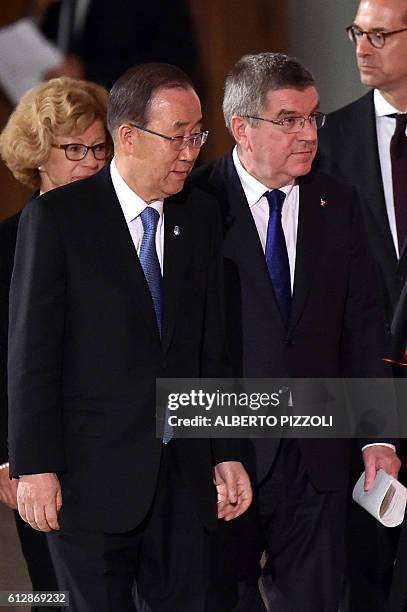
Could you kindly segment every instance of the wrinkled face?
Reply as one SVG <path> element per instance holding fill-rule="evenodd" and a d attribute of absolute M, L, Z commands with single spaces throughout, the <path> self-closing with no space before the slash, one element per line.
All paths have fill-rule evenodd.
<path fill-rule="evenodd" d="M 65 153 L 63 149 L 52 148 L 47 161 L 40 166 L 40 172 L 41 182 L 40 191 L 45 192 L 57 187 L 67 184 L 73 181 L 86 178 L 94 174 L 105 165 L 106 160 L 96 160 L 91 150 L 88 150 L 87 155 L 80 161 L 71 161 L 66 158 Z M 96 120 L 86 131 L 79 135 L 65 136 L 57 136 L 54 143 L 59 145 L 76 143 L 90 146 L 106 142 L 106 134 L 102 120 Z"/>
<path fill-rule="evenodd" d="M 189 145 L 181 150 L 175 150 L 169 140 L 153 134 L 132 127 L 131 141 L 132 145 L 131 160 L 126 165 L 126 174 L 125 179 L 138 195 L 147 202 L 157 199 L 164 198 L 177 193 L 182 190 L 186 178 L 191 171 L 201 148 Z M 162 88 L 157 91 L 152 99 L 148 114 L 148 121 L 144 127 L 169 137 L 176 136 L 186 137 L 199 133 L 201 129 L 202 119 L 201 108 L 199 98 L 193 89 L 173 88 Z"/>
<path fill-rule="evenodd" d="M 356 55 L 362 83 L 370 87 L 374 87 L 389 93 L 406 90 L 407 86 L 407 30 L 393 35 L 386 38 L 384 46 L 380 48 L 373 47 L 365 35 L 357 44 Z M 388 32 L 398 30 L 407 26 L 407 4 L 405 0 L 362 0 L 360 4 L 353 24 L 364 31 L 373 31 Z"/>
<path fill-rule="evenodd" d="M 297 177 L 305 175 L 310 171 L 312 162 L 315 156 L 317 147 L 317 128 L 306 120 L 304 126 L 298 133 L 284 133 L 281 126 L 261 121 L 255 126 L 250 126 L 245 119 L 245 125 L 238 141 L 240 158 L 247 171 L 269 188 L 277 188 L 290 183 Z M 267 93 L 265 106 L 260 116 L 267 119 L 278 120 L 293 116 L 308 117 L 318 109 L 318 95 L 316 89 L 311 86 L 303 90 L 290 89 L 272 90 Z"/>

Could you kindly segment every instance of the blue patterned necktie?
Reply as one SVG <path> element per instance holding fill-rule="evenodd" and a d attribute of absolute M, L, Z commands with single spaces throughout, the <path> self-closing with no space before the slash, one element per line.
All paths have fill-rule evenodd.
<path fill-rule="evenodd" d="M 265 254 L 267 266 L 281 313 L 286 326 L 288 326 L 291 304 L 291 287 L 289 262 L 286 243 L 281 220 L 282 207 L 285 197 L 285 193 L 277 189 L 264 193 L 268 201 L 269 205 L 269 216 Z"/>
<path fill-rule="evenodd" d="M 156 249 L 156 233 L 158 221 L 160 216 L 158 211 L 148 205 L 140 215 L 144 231 L 140 249 L 139 257 L 142 268 L 149 287 L 153 302 L 158 327 L 161 334 L 161 288 L 162 280 L 161 271 Z"/>
<path fill-rule="evenodd" d="M 161 336 L 161 322 L 162 318 L 161 301 L 161 292 L 162 278 L 161 271 L 156 249 L 156 234 L 158 221 L 160 216 L 158 211 L 148 205 L 140 215 L 144 231 L 140 249 L 139 257 L 149 288 L 152 298 L 158 327 Z M 169 413 L 167 408 L 165 414 L 165 420 L 163 438 L 163 443 L 166 444 L 171 440 L 173 433 L 171 426 L 168 423 L 168 419 Z"/>

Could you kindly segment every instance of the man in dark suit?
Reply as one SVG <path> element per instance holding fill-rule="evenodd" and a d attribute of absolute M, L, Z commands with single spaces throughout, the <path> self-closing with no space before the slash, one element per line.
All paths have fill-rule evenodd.
<path fill-rule="evenodd" d="M 19 478 L 18 503 L 20 514 L 32 527 L 47 532 L 60 587 L 71 592 L 70 610 L 81 612 L 134 611 L 130 588 L 136 576 L 139 593 L 153 611 L 227 610 L 207 583 L 208 533 L 217 526 L 216 497 L 211 465 L 223 498 L 217 515 L 231 520 L 250 505 L 250 484 L 234 447 L 227 441 L 173 439 L 167 426 L 161 438 L 155 435 L 155 378 L 214 376 L 228 374 L 220 296 L 220 228 L 215 202 L 195 188 L 180 192 L 207 135 L 201 128 L 202 117 L 199 100 L 188 77 L 178 68 L 165 64 L 144 64 L 127 71 L 112 88 L 107 119 L 116 150 L 111 166 L 91 178 L 48 193 L 25 207 L 20 220 L 10 298 L 9 366 L 9 422 L 10 474 Z"/>
<path fill-rule="evenodd" d="M 366 377 L 383 375 L 381 320 L 381 305 L 353 190 L 322 173 L 310 170 L 317 146 L 317 128 L 323 124 L 324 117 L 318 110 L 318 96 L 312 75 L 296 60 L 280 54 L 264 53 L 242 57 L 227 77 L 223 105 L 226 124 L 237 144 L 232 154 L 193 172 L 192 183 L 217 196 L 222 210 L 224 233 L 225 295 L 229 342 L 235 374 L 248 377 Z M 348 474 L 348 440 L 269 440 L 254 440 L 257 468 L 259 518 L 268 555 L 263 584 L 272 612 L 337 612 L 343 556 L 346 490 Z M 376 443 L 363 448 L 366 489 L 371 488 L 378 467 L 397 475 L 399 461 L 392 445 Z"/>
<path fill-rule="evenodd" d="M 356 188 L 360 201 L 372 252 L 381 274 L 388 323 L 390 323 L 400 292 L 407 275 L 407 253 L 405 247 L 405 236 L 400 234 L 396 218 L 390 150 L 391 140 L 396 127 L 396 114 L 407 112 L 407 22 L 405 1 L 401 0 L 361 0 L 350 34 L 356 44 L 356 56 L 362 83 L 373 88 L 360 99 L 341 109 L 330 114 L 319 136 L 320 167 L 341 177 Z M 369 38 L 365 33 L 374 32 Z"/>
<path fill-rule="evenodd" d="M 330 114 L 320 133 L 318 163 L 319 167 L 353 185 L 357 191 L 373 257 L 379 272 L 385 304 L 385 328 L 386 342 L 390 341 L 390 331 L 393 314 L 402 288 L 407 276 L 406 223 L 407 215 L 405 203 L 407 196 L 406 168 L 407 156 L 404 115 L 407 110 L 407 19 L 406 6 L 404 0 L 361 0 L 353 23 L 348 29 L 349 36 L 356 46 L 356 57 L 362 83 L 372 89 L 360 99 Z M 350 609 L 357 612 L 363 605 L 373 611 L 381 611 L 385 605 L 393 567 L 398 530 L 387 530 L 356 507 L 352 509 L 352 537 L 349 550 Z M 395 147 L 399 130 L 402 129 L 401 148 L 405 152 L 395 158 Z M 394 365 L 393 374 L 397 377 L 405 376 L 405 370 Z M 401 442 L 401 455 L 404 459 L 407 450 Z"/>
<path fill-rule="evenodd" d="M 64 70 L 79 62 L 86 79 L 98 82 L 110 88 L 116 79 L 129 67 L 137 63 L 156 61 L 168 62 L 179 66 L 189 74 L 194 74 L 197 67 L 197 51 L 195 30 L 187 2 L 183 0 L 151 0 L 147 2 L 140 0 L 60 0 L 51 4 L 43 16 L 42 30 L 46 37 L 59 46 L 66 54 L 65 63 L 57 69 Z M 51 76 L 60 76 L 53 72 Z"/>

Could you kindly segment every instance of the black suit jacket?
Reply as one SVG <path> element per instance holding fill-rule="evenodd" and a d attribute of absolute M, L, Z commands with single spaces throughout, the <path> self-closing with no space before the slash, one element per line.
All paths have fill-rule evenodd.
<path fill-rule="evenodd" d="M 407 253 L 405 245 L 398 262 L 388 220 L 378 152 L 373 92 L 370 91 L 360 99 L 329 115 L 325 125 L 319 132 L 319 147 L 318 164 L 320 168 L 351 184 L 356 188 L 361 206 L 372 254 L 380 271 L 383 293 L 385 300 L 386 318 L 389 327 L 402 287 L 407 276 Z"/>
<path fill-rule="evenodd" d="M 10 299 L 9 386 L 9 435 L 11 471 L 13 475 L 57 471 L 61 480 L 64 503 L 61 515 L 62 526 L 93 524 L 109 532 L 127 531 L 139 524 L 146 514 L 154 495 L 162 445 L 155 435 L 155 381 L 157 377 L 186 377 L 227 375 L 220 298 L 220 227 L 217 209 L 210 197 L 195 188 L 165 200 L 165 231 L 162 341 L 158 332 L 151 296 L 107 168 L 93 177 L 49 192 L 25 208 L 20 219 Z M 212 482 L 211 465 L 235 457 L 228 442 L 203 440 L 176 440 L 183 470 L 193 492 L 201 518 L 209 528 L 216 524 L 215 491 Z"/>
<path fill-rule="evenodd" d="M 135 64 L 154 61 L 165 62 L 178 65 L 189 74 L 194 74 L 196 68 L 197 52 L 194 26 L 185 0 L 150 0 L 146 2 L 138 0 L 91 0 L 82 35 L 69 39 L 69 51 L 78 55 L 84 63 L 87 79 L 99 82 L 109 88 L 124 71 Z M 55 3 L 48 11 L 43 27 L 44 34 L 55 42 L 57 37 L 60 3 Z"/>
<path fill-rule="evenodd" d="M 17 232 L 20 213 L 19 213 L 0 223 L 0 463 L 8 462 L 7 433 L 7 347 L 8 325 L 9 292 L 12 273 Z"/>
<path fill-rule="evenodd" d="M 289 327 L 285 328 L 278 307 L 255 224 L 231 156 L 227 156 L 192 173 L 192 183 L 209 191 L 218 199 L 222 212 L 224 237 L 225 297 L 229 344 L 236 376 L 276 378 L 280 377 L 319 378 L 385 376 L 385 371 L 381 360 L 383 348 L 382 335 L 383 316 L 374 272 L 367 249 L 354 191 L 316 170 L 299 180 L 300 193 L 294 290 Z M 315 486 L 321 490 L 330 490 L 345 486 L 348 443 L 344 440 L 304 440 L 300 444 L 306 467 Z M 276 448 L 274 440 L 254 440 L 257 456 L 258 476 L 261 481 L 271 466 Z"/>

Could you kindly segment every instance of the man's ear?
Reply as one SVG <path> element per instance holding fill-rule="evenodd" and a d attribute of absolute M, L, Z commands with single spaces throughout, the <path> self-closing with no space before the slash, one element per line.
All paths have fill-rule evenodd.
<path fill-rule="evenodd" d="M 133 152 L 137 137 L 136 131 L 133 127 L 128 124 L 121 124 L 117 130 L 116 139 L 116 144 L 125 152 L 129 154 Z"/>
<path fill-rule="evenodd" d="M 231 132 L 235 141 L 242 149 L 246 149 L 248 145 L 248 130 L 251 130 L 247 120 L 239 116 L 233 116 L 231 120 L 230 125 Z"/>

